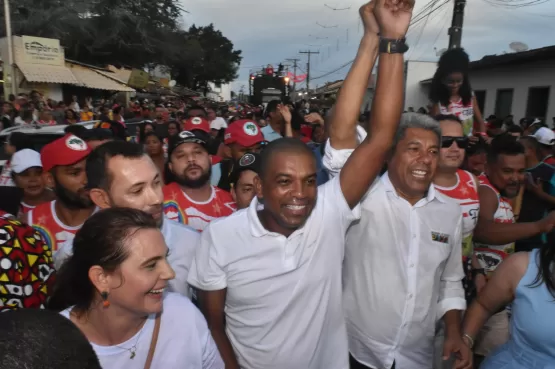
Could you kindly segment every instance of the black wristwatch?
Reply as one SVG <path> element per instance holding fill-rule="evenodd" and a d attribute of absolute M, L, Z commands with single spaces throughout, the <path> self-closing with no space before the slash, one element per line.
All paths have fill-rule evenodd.
<path fill-rule="evenodd" d="M 486 276 L 486 272 L 484 268 L 480 268 L 476 269 L 472 269 L 472 277 L 473 279 L 479 274 Z"/>
<path fill-rule="evenodd" d="M 391 54 L 400 53 L 402 54 L 408 51 L 409 47 L 406 43 L 406 38 L 398 39 L 394 39 L 380 38 L 379 47 L 379 53 L 386 53 Z"/>

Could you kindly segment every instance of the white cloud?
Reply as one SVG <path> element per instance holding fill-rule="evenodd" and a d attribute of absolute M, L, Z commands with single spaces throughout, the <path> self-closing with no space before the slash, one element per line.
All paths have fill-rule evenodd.
<path fill-rule="evenodd" d="M 302 70 L 306 68 L 306 56 L 297 53 L 304 49 L 318 50 L 322 53 L 313 57 L 312 76 L 316 77 L 333 70 L 354 58 L 361 34 L 359 29 L 358 10 L 359 4 L 343 0 L 305 0 L 301 2 L 294 0 L 188 0 L 183 2 L 184 6 L 190 13 L 183 18 L 187 27 L 192 24 L 203 25 L 211 23 L 233 42 L 236 48 L 244 51 L 239 80 L 233 84 L 236 91 L 243 85 L 248 86 L 249 67 L 277 64 L 288 58 L 299 57 Z M 551 25 L 555 19 L 555 3 L 548 3 L 531 7 L 513 9 L 497 8 L 482 0 L 467 0 L 463 32 L 463 46 L 474 60 L 479 59 L 485 55 L 509 52 L 508 43 L 515 41 L 525 42 L 531 49 L 552 44 Z M 448 46 L 447 32 L 451 22 L 452 7 L 451 3 L 431 15 L 424 27 L 425 20 L 409 32 L 408 41 L 412 48 L 407 55 L 410 59 L 427 60 L 436 60 L 434 45 L 438 50 Z M 347 67 L 336 73 L 314 81 L 311 86 L 343 78 L 348 71 Z M 325 7 L 324 3 L 337 8 L 352 7 L 344 11 L 334 11 Z M 416 14 L 428 1 L 417 0 Z M 339 26 L 326 29 L 318 26 L 316 22 L 326 26 Z M 315 36 L 329 38 L 319 40 Z"/>

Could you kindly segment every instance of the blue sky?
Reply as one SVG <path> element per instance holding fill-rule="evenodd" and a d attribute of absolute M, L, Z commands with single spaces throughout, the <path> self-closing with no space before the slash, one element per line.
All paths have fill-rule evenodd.
<path fill-rule="evenodd" d="M 270 64 L 276 65 L 288 58 L 299 58 L 301 69 L 306 70 L 306 55 L 297 54 L 301 50 L 321 51 L 313 57 L 311 88 L 329 81 L 343 79 L 348 70 L 348 66 L 323 78 L 316 78 L 336 69 L 354 58 L 361 35 L 358 13 L 361 2 L 341 0 L 282 0 L 278 1 L 264 0 L 185 0 L 182 5 L 191 13 L 183 16 L 183 25 L 187 27 L 193 24 L 204 25 L 211 23 L 233 42 L 236 48 L 243 50 L 243 59 L 238 80 L 233 83 L 233 88 L 236 92 L 243 84 L 248 89 L 249 68 Z M 463 46 L 474 61 L 486 55 L 510 52 L 509 43 L 517 41 L 525 43 L 532 49 L 553 44 L 552 25 L 555 21 L 555 2 L 549 2 L 539 5 L 513 9 L 509 9 L 492 5 L 496 0 L 467 0 L 463 34 Z M 406 56 L 409 60 L 437 61 L 436 51 L 447 47 L 448 41 L 447 31 L 450 26 L 453 5 L 451 1 L 409 30 L 408 43 L 411 48 Z M 416 0 L 416 14 L 429 0 Z M 336 9 L 351 8 L 347 10 L 332 10 L 324 4 Z M 438 5 L 445 1 L 439 0 Z"/>

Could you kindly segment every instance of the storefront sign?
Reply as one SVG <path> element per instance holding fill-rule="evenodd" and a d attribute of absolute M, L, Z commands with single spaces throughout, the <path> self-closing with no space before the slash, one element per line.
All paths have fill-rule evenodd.
<path fill-rule="evenodd" d="M 22 49 L 24 62 L 30 64 L 43 64 L 60 66 L 64 66 L 65 60 L 64 51 L 60 44 L 59 40 L 27 36 L 22 36 Z"/>
<path fill-rule="evenodd" d="M 127 84 L 131 87 L 138 89 L 144 89 L 148 86 L 149 80 L 149 74 L 143 70 L 137 69 L 133 69 L 129 78 L 129 80 Z"/>

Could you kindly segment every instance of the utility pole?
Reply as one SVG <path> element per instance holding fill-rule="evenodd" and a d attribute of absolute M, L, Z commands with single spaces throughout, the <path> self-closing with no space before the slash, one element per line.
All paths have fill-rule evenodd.
<path fill-rule="evenodd" d="M 464 9 L 466 4 L 466 0 L 455 0 L 454 5 L 452 21 L 452 24 L 448 31 L 449 39 L 449 49 L 461 48 L 462 34 L 463 23 L 464 15 Z"/>
<path fill-rule="evenodd" d="M 293 91 L 296 91 L 296 86 L 297 68 L 297 62 L 301 60 L 296 58 L 294 59 L 287 59 L 285 60 L 293 62 L 294 73 L 293 84 Z"/>
<path fill-rule="evenodd" d="M 306 80 L 307 86 L 307 93 L 310 93 L 310 71 L 311 55 L 314 54 L 319 54 L 319 50 L 318 52 L 308 51 L 301 51 L 298 53 L 302 54 L 306 54 L 308 55 L 307 72 Z"/>
<path fill-rule="evenodd" d="M 10 5 L 9 0 L 4 0 L 5 27 L 6 36 L 7 40 L 8 54 L 8 68 L 4 64 L 4 71 L 8 69 L 8 73 L 4 72 L 4 77 L 5 82 L 4 87 L 7 83 L 6 75 L 8 75 L 10 79 L 9 83 L 10 87 L 9 92 L 5 90 L 6 102 L 9 93 L 16 95 L 16 82 L 14 70 L 13 40 L 12 35 L 11 16 Z"/>

